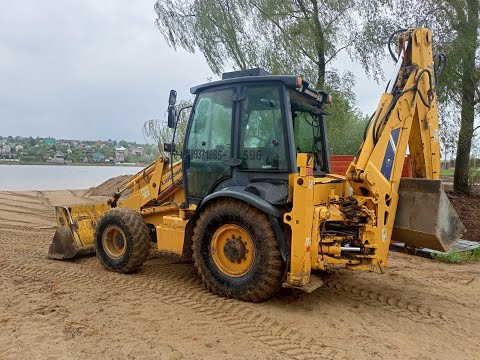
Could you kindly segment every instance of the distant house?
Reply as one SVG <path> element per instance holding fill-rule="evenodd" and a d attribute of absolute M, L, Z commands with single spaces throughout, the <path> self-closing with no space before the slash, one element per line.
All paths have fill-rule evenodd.
<path fill-rule="evenodd" d="M 115 148 L 116 152 L 115 153 L 115 161 L 118 162 L 124 162 L 125 160 L 125 151 L 126 149 L 122 146 Z"/>
<path fill-rule="evenodd" d="M 54 140 L 56 139 L 50 138 L 45 138 L 44 141 L 45 144 L 48 145 L 54 145 L 56 141 Z"/>
<path fill-rule="evenodd" d="M 13 151 L 12 153 L 12 147 L 9 145 L 3 145 L 3 147 L 1 147 L 0 154 L 0 158 L 5 159 L 16 159 L 16 155 Z"/>
<path fill-rule="evenodd" d="M 102 153 L 98 152 L 94 152 L 92 156 L 92 160 L 95 162 L 103 162 L 105 160 L 105 156 Z"/>
<path fill-rule="evenodd" d="M 22 151 L 24 147 L 21 145 L 19 144 L 15 146 L 15 150 L 17 153 Z"/>
<path fill-rule="evenodd" d="M 51 163 L 65 163 L 65 156 L 62 151 L 57 151 L 54 155 L 46 160 L 46 162 Z"/>
<path fill-rule="evenodd" d="M 144 148 L 142 147 L 133 147 L 132 150 L 133 155 L 139 156 L 143 156 L 144 152 Z"/>
<path fill-rule="evenodd" d="M 3 146 L 0 151 L 0 152 L 2 155 L 6 155 L 11 153 L 11 146 L 9 145 L 3 145 Z"/>

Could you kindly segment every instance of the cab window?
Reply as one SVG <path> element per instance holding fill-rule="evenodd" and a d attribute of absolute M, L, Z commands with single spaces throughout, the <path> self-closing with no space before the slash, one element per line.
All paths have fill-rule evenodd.
<path fill-rule="evenodd" d="M 188 196 L 192 198 L 200 199 L 206 196 L 218 180 L 231 175 L 231 167 L 225 164 L 225 161 L 231 157 L 231 139 L 233 108 L 234 103 L 232 99 L 234 93 L 234 89 L 222 89 L 199 94 L 193 112 L 193 117 L 187 141 L 187 150 L 188 162 L 186 162 L 185 168 L 188 185 Z"/>
<path fill-rule="evenodd" d="M 282 104 L 282 88 L 278 86 L 249 86 L 245 88 L 245 98 L 242 103 L 241 108 L 241 117 L 239 155 L 242 162 L 238 167 L 239 169 L 252 170 L 272 170 L 283 171 L 288 169 L 287 145 L 285 139 L 285 122 L 283 117 Z"/>
<path fill-rule="evenodd" d="M 314 171 L 329 172 L 326 150 L 326 136 L 324 132 L 324 126 L 323 111 L 321 107 L 310 99 L 304 97 L 291 90 L 290 95 L 291 110 L 294 132 L 294 137 L 296 153 L 309 153 L 314 155 L 315 162 Z"/>

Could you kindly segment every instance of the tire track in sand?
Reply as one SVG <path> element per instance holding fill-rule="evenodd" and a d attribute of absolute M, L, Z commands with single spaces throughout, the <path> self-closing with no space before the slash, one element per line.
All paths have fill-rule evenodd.
<path fill-rule="evenodd" d="M 80 199 L 84 202 L 87 202 L 91 204 L 95 204 L 99 203 L 99 201 L 86 197 L 80 195 L 74 192 L 73 190 L 67 189 L 68 192 L 76 198 Z"/>
<path fill-rule="evenodd" d="M 53 207 L 53 206 L 45 195 L 44 192 L 40 191 L 36 191 L 36 195 L 39 200 L 40 200 L 43 205 L 50 208 Z"/>
<path fill-rule="evenodd" d="M 388 291 L 380 292 L 363 287 L 354 285 L 350 285 L 340 280 L 330 280 L 325 281 L 324 286 L 330 291 L 339 295 L 346 296 L 354 301 L 358 301 L 371 306 L 379 307 L 383 310 L 392 312 L 397 314 L 401 317 L 405 317 L 416 322 L 446 326 L 453 326 L 459 330 L 463 330 L 463 325 L 459 323 L 454 319 L 449 317 L 444 313 L 438 311 L 427 306 L 413 302 L 403 298 L 397 294 Z"/>
<path fill-rule="evenodd" d="M 373 291 L 363 287 L 349 285 L 342 281 L 329 278 L 325 283 L 325 287 L 331 292 L 371 306 L 379 307 L 386 312 L 392 312 L 402 317 L 418 322 L 446 326 L 453 326 L 459 330 L 464 327 L 453 319 L 440 312 L 428 307 L 401 298 L 396 294 L 389 292 L 383 292 Z M 152 264 L 147 261 L 137 274 L 132 275 L 141 282 L 147 282 L 152 286 L 157 280 L 161 283 L 160 287 L 165 287 L 165 281 L 168 281 L 168 288 L 172 287 L 176 288 L 175 296 L 170 299 L 172 303 L 186 301 L 190 304 L 192 300 L 196 301 L 196 293 L 201 292 L 210 294 L 203 287 L 194 268 L 191 264 L 179 264 L 179 257 L 166 255 L 165 257 L 158 253 L 149 259 L 158 259 L 166 260 L 165 262 Z M 17 245 L 13 252 L 9 254 L 11 258 L 23 258 L 32 246 L 32 239 L 27 235 L 17 234 Z M 46 251 L 40 242 L 31 251 L 32 258 L 46 258 Z M 49 244 L 53 235 L 53 231 L 45 231 L 41 237 L 35 232 L 39 240 L 44 240 L 45 247 Z M 0 236 L 0 245 L 7 250 L 11 235 L 7 240 L 4 236 Z M 77 265 L 85 269 L 85 265 L 91 266 L 90 258 L 86 263 Z M 178 273 L 180 268 L 185 269 L 185 265 L 189 268 L 187 272 Z M 120 279 L 124 280 L 132 277 L 128 275 L 120 275 Z M 237 322 L 238 327 L 242 324 Z"/>
<path fill-rule="evenodd" d="M 19 206 L 2 206 L 0 203 L 0 212 L 5 212 L 14 215 L 18 215 L 20 218 L 26 215 L 36 218 L 53 222 L 55 221 L 54 212 L 50 210 L 41 211 L 37 211 L 23 207 Z"/>
<path fill-rule="evenodd" d="M 0 264 L 2 274 L 12 273 L 49 279 L 53 281 L 61 281 L 82 291 L 101 285 L 103 294 L 106 287 L 110 297 L 117 297 L 121 293 L 136 291 L 139 296 L 146 291 L 154 291 L 160 301 L 170 305 L 183 306 L 218 321 L 223 322 L 279 352 L 297 359 L 314 359 L 321 358 L 332 359 L 341 358 L 338 350 L 332 349 L 326 345 L 322 347 L 317 346 L 314 339 L 290 329 L 247 305 L 235 300 L 222 298 L 208 292 L 203 286 L 191 264 L 172 265 L 179 257 L 167 256 L 167 260 L 172 263 L 150 265 L 146 263 L 137 274 L 125 275 L 104 271 L 98 272 L 98 268 L 92 267 L 94 259 L 82 264 L 67 263 L 45 260 L 46 253 L 43 245 L 49 242 L 53 232 L 45 231 L 37 232 L 26 226 L 21 227 L 9 226 L 10 230 L 0 230 L 0 245 L 8 250 L 2 254 L 7 257 Z M 23 264 L 26 258 L 37 260 L 37 264 Z M 16 236 L 15 248 L 7 245 L 12 244 L 12 236 Z M 31 240 L 34 235 L 39 243 Z M 23 231 L 18 233 L 15 229 Z"/>
<path fill-rule="evenodd" d="M 242 303 L 235 300 L 223 298 L 210 293 L 202 285 L 192 265 L 174 266 L 167 264 L 144 265 L 138 273 L 129 275 L 118 274 L 107 271 L 98 271 L 98 267 L 93 267 L 89 264 L 79 264 L 44 261 L 37 264 L 22 264 L 22 257 L 25 261 L 24 249 L 19 253 L 1 254 L 6 257 L 0 263 L 0 271 L 4 274 L 11 273 L 46 278 L 52 281 L 68 284 L 69 288 L 74 287 L 80 291 L 97 288 L 110 298 L 114 298 L 123 293 L 137 292 L 139 297 L 146 292 L 154 292 L 158 301 L 173 306 L 181 306 L 220 322 L 260 342 L 274 350 L 296 359 L 346 359 L 347 355 L 343 350 L 330 347 L 326 344 L 316 344 L 319 340 L 283 325 L 276 320 L 255 309 L 254 305 Z"/>
<path fill-rule="evenodd" d="M 13 204 L 12 201 L 7 202 L 1 201 L 1 200 L 5 200 L 1 198 L 0 197 L 0 206 L 7 207 L 5 208 L 20 209 L 27 211 L 25 212 L 40 213 L 44 214 L 45 207 L 42 205 L 41 209 L 25 205 L 20 205 L 16 200 Z"/>
<path fill-rule="evenodd" d="M 2 249 L 3 255 L 10 256 L 12 259 L 18 256 L 24 259 L 33 259 L 37 260 L 46 258 L 48 251 L 48 247 L 53 238 L 53 231 L 45 232 L 41 231 L 37 232 L 27 231 L 24 230 L 25 226 L 19 226 L 16 228 L 3 229 L 3 225 L 0 225 L 0 245 Z"/>

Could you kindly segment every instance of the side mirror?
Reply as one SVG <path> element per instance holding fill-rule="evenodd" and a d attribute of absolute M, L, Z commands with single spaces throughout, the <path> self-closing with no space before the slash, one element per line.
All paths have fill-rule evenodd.
<path fill-rule="evenodd" d="M 167 126 L 172 129 L 175 127 L 176 111 L 176 109 L 174 105 L 169 105 L 168 110 L 167 122 Z"/>
<path fill-rule="evenodd" d="M 174 152 L 176 151 L 175 144 L 169 143 L 164 143 L 163 146 L 164 151 L 170 153 Z"/>
<path fill-rule="evenodd" d="M 177 93 L 175 90 L 170 90 L 169 98 L 168 103 L 168 117 L 167 124 L 169 128 L 174 128 L 175 126 L 176 109 L 175 108 Z"/>
<path fill-rule="evenodd" d="M 176 103 L 177 92 L 174 90 L 170 90 L 168 105 L 170 106 L 174 106 Z"/>

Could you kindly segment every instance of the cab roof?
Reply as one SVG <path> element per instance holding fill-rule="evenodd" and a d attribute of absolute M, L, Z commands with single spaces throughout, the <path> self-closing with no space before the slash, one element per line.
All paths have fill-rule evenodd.
<path fill-rule="evenodd" d="M 323 104 L 327 102 L 328 96 L 325 92 L 317 90 L 307 81 L 301 77 L 290 75 L 273 75 L 260 68 L 253 68 L 255 69 L 250 69 L 225 73 L 222 74 L 222 79 L 217 81 L 206 83 L 192 87 L 189 91 L 193 94 L 196 94 L 202 91 L 226 85 L 231 85 L 239 83 L 265 83 L 278 82 L 283 84 L 287 88 L 308 96 Z"/>
<path fill-rule="evenodd" d="M 195 94 L 206 89 L 212 88 L 220 86 L 239 83 L 252 82 L 260 83 L 265 82 L 279 82 L 283 83 L 286 87 L 294 89 L 296 88 L 297 76 L 275 75 L 262 75 L 260 76 L 244 76 L 232 78 L 224 79 L 203 84 L 192 87 L 190 90 L 192 94 Z"/>

